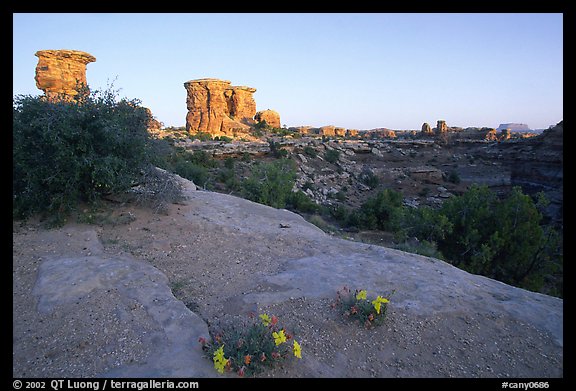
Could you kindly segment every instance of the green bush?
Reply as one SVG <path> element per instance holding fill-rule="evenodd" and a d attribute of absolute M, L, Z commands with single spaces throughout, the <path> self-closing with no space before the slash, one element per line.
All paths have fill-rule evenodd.
<path fill-rule="evenodd" d="M 334 164 L 339 161 L 340 156 L 340 152 L 338 150 L 332 149 L 330 149 L 325 151 L 324 156 L 325 160 L 330 163 Z"/>
<path fill-rule="evenodd" d="M 268 163 L 262 163 L 255 166 L 252 171 L 251 175 L 242 182 L 242 195 L 247 199 L 277 208 L 285 208 L 288 199 L 292 192 L 296 177 L 295 165 L 293 161 L 286 159 L 281 159 Z"/>
<path fill-rule="evenodd" d="M 286 205 L 288 209 L 299 212 L 304 213 L 313 213 L 318 211 L 318 205 L 313 201 L 303 192 L 299 190 L 300 191 L 295 192 L 291 192 L 288 196 L 286 201 Z"/>
<path fill-rule="evenodd" d="M 375 189 L 377 187 L 379 183 L 379 179 L 372 171 L 368 169 L 369 170 L 364 170 L 360 175 L 359 177 L 360 181 L 366 185 L 371 189 Z"/>
<path fill-rule="evenodd" d="M 349 224 L 358 228 L 375 229 L 394 232 L 400 228 L 404 212 L 402 201 L 402 194 L 392 189 L 385 189 L 362 204 L 360 208 L 353 213 L 354 216 L 350 216 L 348 220 Z"/>
<path fill-rule="evenodd" d="M 103 195 L 127 190 L 138 181 L 142 169 L 148 164 L 149 158 L 147 152 L 150 138 L 147 129 L 148 114 L 137 100 L 117 99 L 113 90 L 90 92 L 83 90 L 77 96 L 77 101 L 49 101 L 40 96 L 16 96 L 13 102 L 13 217 L 25 218 L 35 213 L 49 214 L 56 222 L 60 222 L 81 201 L 92 203 Z"/>
<path fill-rule="evenodd" d="M 180 160 L 175 163 L 172 168 L 175 173 L 182 177 L 192 181 L 200 187 L 207 189 L 211 187 L 210 185 L 211 177 L 209 172 L 207 168 L 201 165 L 196 164 L 189 161 L 184 160 Z"/>
<path fill-rule="evenodd" d="M 317 157 L 317 152 L 314 147 L 308 145 L 303 148 L 303 151 L 306 156 L 313 158 Z"/>
<path fill-rule="evenodd" d="M 283 158 L 287 157 L 288 153 L 288 151 L 282 148 L 281 147 L 280 143 L 272 141 L 269 141 L 269 147 L 272 154 L 275 158 Z"/>
<path fill-rule="evenodd" d="M 455 184 L 459 184 L 461 181 L 461 179 L 457 171 L 456 170 L 452 170 L 448 175 L 447 177 L 447 181 Z"/>
<path fill-rule="evenodd" d="M 438 248 L 453 264 L 470 272 L 487 276 L 514 285 L 538 291 L 544 285 L 544 277 L 559 270 L 562 264 L 561 239 L 553 230 L 544 228 L 541 224 L 542 216 L 529 196 L 522 193 L 520 187 L 515 187 L 507 197 L 501 200 L 486 186 L 473 185 L 464 195 L 447 200 L 440 210 L 440 214 L 446 217 L 453 226 L 452 234 L 445 238 L 438 240 Z"/>

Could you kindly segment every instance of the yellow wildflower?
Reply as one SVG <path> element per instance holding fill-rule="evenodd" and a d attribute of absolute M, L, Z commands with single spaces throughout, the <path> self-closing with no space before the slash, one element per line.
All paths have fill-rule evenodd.
<path fill-rule="evenodd" d="M 230 360 L 224 357 L 223 346 L 220 346 L 214 353 L 214 359 L 213 357 L 214 365 L 215 369 L 220 373 L 224 373 L 224 369 Z"/>
<path fill-rule="evenodd" d="M 259 315 L 259 316 L 261 320 L 265 327 L 269 325 L 271 321 L 270 317 L 266 314 L 263 314 Z"/>
<path fill-rule="evenodd" d="M 356 298 L 358 300 L 366 300 L 367 298 L 367 292 L 366 290 L 362 290 L 357 293 Z"/>
<path fill-rule="evenodd" d="M 273 332 L 272 335 L 274 338 L 276 346 L 277 346 L 285 342 L 286 342 L 286 337 L 284 333 L 284 331 L 283 329 L 279 331 L 281 332 Z"/>
<path fill-rule="evenodd" d="M 380 315 L 381 304 L 384 304 L 389 303 L 389 300 L 380 296 L 379 297 L 378 295 L 376 299 L 372 301 L 372 303 L 378 315 L 379 313 Z"/>
<path fill-rule="evenodd" d="M 301 347 L 297 341 L 295 340 L 294 339 L 293 346 L 293 352 L 296 357 L 301 359 L 302 358 L 301 353 Z"/>

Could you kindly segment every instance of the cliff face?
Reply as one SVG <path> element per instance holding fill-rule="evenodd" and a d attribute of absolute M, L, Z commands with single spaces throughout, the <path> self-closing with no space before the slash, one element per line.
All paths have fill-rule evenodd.
<path fill-rule="evenodd" d="M 186 129 L 190 132 L 204 132 L 214 136 L 233 136 L 235 132 L 249 130 L 249 125 L 254 123 L 253 119 L 256 113 L 256 104 L 252 96 L 256 89 L 244 86 L 231 86 L 230 81 L 206 78 L 189 81 L 183 84 L 187 92 L 187 104 Z"/>
<path fill-rule="evenodd" d="M 76 89 L 80 86 L 87 86 L 86 73 L 86 64 L 96 61 L 95 57 L 85 52 L 73 50 L 42 50 L 35 53 L 39 60 L 37 65 L 35 78 L 37 88 L 42 89 L 48 99 L 72 99 L 78 93 Z"/>

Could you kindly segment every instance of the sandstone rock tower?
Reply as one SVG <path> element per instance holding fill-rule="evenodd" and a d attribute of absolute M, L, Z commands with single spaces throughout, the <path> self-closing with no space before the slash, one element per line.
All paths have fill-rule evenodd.
<path fill-rule="evenodd" d="M 254 122 L 254 117 L 256 113 L 256 104 L 252 95 L 257 89 L 244 86 L 231 86 L 230 81 L 210 78 L 185 81 L 184 86 L 187 91 L 187 105 L 186 128 L 188 132 L 206 132 L 213 136 L 229 136 L 234 137 L 237 132 L 246 132 Z"/>
<path fill-rule="evenodd" d="M 445 120 L 438 120 L 437 123 L 436 131 L 438 134 L 442 134 L 447 132 L 448 130 L 448 128 Z"/>
<path fill-rule="evenodd" d="M 424 122 L 421 129 L 422 133 L 427 134 L 433 134 L 433 132 L 429 124 Z"/>
<path fill-rule="evenodd" d="M 255 118 L 256 122 L 261 122 L 266 121 L 266 125 L 267 124 L 272 127 L 276 128 L 280 128 L 281 127 L 280 120 L 280 115 L 276 111 L 268 109 L 269 110 L 260 111 L 256 113 Z"/>
<path fill-rule="evenodd" d="M 51 100 L 58 99 L 74 99 L 74 96 L 78 94 L 77 88 L 81 86 L 87 86 L 86 73 L 86 64 L 96 61 L 95 57 L 85 52 L 73 50 L 41 50 L 34 54 L 39 58 L 37 66 L 35 78 L 37 88 L 43 90 L 47 98 Z"/>

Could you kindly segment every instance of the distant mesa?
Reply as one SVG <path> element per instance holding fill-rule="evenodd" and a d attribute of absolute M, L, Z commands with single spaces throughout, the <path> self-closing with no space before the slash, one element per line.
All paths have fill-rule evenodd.
<path fill-rule="evenodd" d="M 41 89 L 49 100 L 63 99 L 66 100 L 73 100 L 78 93 L 78 87 L 87 87 L 86 72 L 86 65 L 91 62 L 95 62 L 96 58 L 90 54 L 82 51 L 61 49 L 63 50 L 40 50 L 35 53 L 39 60 L 36 69 L 35 79 L 37 88 Z"/>
<path fill-rule="evenodd" d="M 499 125 L 499 127 L 495 130 L 502 131 L 506 130 L 515 132 L 522 131 L 532 131 L 532 130 L 527 124 L 517 123 L 504 123 Z"/>

